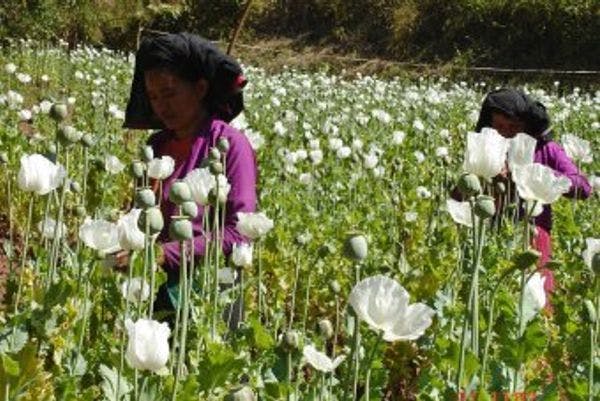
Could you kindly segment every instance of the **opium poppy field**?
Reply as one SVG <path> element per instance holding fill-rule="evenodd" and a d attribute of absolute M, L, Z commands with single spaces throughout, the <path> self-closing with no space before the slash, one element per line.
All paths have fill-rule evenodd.
<path fill-rule="evenodd" d="M 508 139 L 489 129 L 473 134 L 482 100 L 497 83 L 453 81 L 442 77 L 409 80 L 303 72 L 286 67 L 274 74 L 254 66 L 243 66 L 249 84 L 244 88 L 245 112 L 230 123 L 245 134 L 258 158 L 258 211 L 238 215 L 236 228 L 249 240 L 225 256 L 220 249 L 230 186 L 224 166 L 229 144 L 220 140 L 208 159 L 171 187 L 170 199 L 178 205 L 178 213 L 166 227 L 155 191 L 173 173 L 174 159 L 156 156 L 145 143 L 151 132 L 122 129 L 133 69 L 134 57 L 106 49 L 51 47 L 20 40 L 0 50 L 0 241 L 0 400 L 144 400 L 487 400 L 519 394 L 541 400 L 591 400 L 600 394 L 599 316 L 600 312 L 600 156 L 600 92 L 588 92 L 560 81 L 545 87 L 523 86 L 524 91 L 547 107 L 554 138 L 594 188 L 586 199 L 569 198 L 570 180 L 533 161 L 534 140 L 524 133 Z M 533 239 L 538 235 L 534 221 L 545 205 L 552 205 L 552 254 L 542 270 Z M 160 232 L 180 244 L 183 253 L 176 281 L 160 266 Z M 203 209 L 206 247 L 204 255 L 192 254 L 190 222 Z M 159 287 L 174 306 L 171 314 L 154 307 Z M 115 269 L 114 254 L 122 249 L 132 252 L 127 269 Z M 554 290 L 546 291 L 550 277 L 544 268 L 553 272 Z M 503 181 L 495 179 L 508 168 Z"/>

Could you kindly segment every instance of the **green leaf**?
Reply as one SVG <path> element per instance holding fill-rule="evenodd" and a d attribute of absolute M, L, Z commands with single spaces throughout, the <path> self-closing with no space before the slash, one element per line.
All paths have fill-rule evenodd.
<path fill-rule="evenodd" d="M 103 364 L 101 364 L 99 368 L 100 374 L 103 380 L 101 386 L 100 386 L 104 395 L 104 400 L 112 401 L 130 400 L 128 395 L 131 391 L 132 387 L 122 375 L 119 382 L 119 374 L 114 368 L 110 368 Z M 118 394 L 117 393 L 117 387 L 119 387 Z"/>
<path fill-rule="evenodd" d="M 269 333 L 256 318 L 254 318 L 249 320 L 249 325 L 251 329 L 251 341 L 253 346 L 259 349 L 265 350 L 271 348 L 275 343 L 273 339 Z"/>
<path fill-rule="evenodd" d="M 10 376 L 16 377 L 20 375 L 20 370 L 18 362 L 14 360 L 7 355 L 2 355 L 2 363 L 3 369 L 6 374 Z"/>
<path fill-rule="evenodd" d="M 537 358 L 541 355 L 546 347 L 548 337 L 539 319 L 528 325 L 523 336 L 521 343 L 523 346 L 523 356 L 525 361 Z"/>
<path fill-rule="evenodd" d="M 198 377 L 201 378 L 200 386 L 202 390 L 207 390 L 225 385 L 230 376 L 238 377 L 245 365 L 245 361 L 238 357 L 237 353 L 229 347 L 224 344 L 210 343 L 207 347 L 204 357 L 200 362 L 199 372 Z"/>
<path fill-rule="evenodd" d="M 0 353 L 16 353 L 20 351 L 24 347 L 28 340 L 28 333 L 20 328 L 7 327 L 0 332 Z"/>

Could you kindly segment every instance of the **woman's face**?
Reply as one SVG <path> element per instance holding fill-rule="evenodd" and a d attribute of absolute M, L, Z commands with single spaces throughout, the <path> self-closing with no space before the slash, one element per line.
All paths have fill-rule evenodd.
<path fill-rule="evenodd" d="M 516 118 L 512 118 L 502 113 L 492 112 L 492 121 L 491 125 L 498 133 L 507 138 L 512 138 L 518 133 L 524 132 L 524 124 L 520 120 Z"/>
<path fill-rule="evenodd" d="M 145 82 L 146 92 L 154 112 L 161 121 L 167 128 L 176 132 L 177 134 L 186 135 L 196 128 L 198 123 L 204 116 L 204 107 L 202 101 L 206 95 L 207 87 L 206 81 L 201 79 L 195 83 L 185 81 L 174 74 L 163 70 L 150 70 L 145 73 Z"/>

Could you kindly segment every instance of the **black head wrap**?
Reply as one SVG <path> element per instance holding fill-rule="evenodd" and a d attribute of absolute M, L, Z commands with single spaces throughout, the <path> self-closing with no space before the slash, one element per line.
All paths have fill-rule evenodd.
<path fill-rule="evenodd" d="M 206 97 L 206 103 L 209 113 L 225 121 L 229 122 L 244 109 L 242 90 L 246 82 L 240 66 L 234 59 L 223 53 L 209 42 L 199 36 L 187 33 L 158 33 L 144 37 L 136 54 L 136 62 L 130 96 L 126 111 L 124 127 L 136 129 L 163 129 L 163 125 L 153 111 L 146 92 L 144 77 L 145 72 L 152 69 L 164 69 L 171 72 L 187 81 L 194 82 L 201 78 L 207 80 L 209 88 Z"/>
<path fill-rule="evenodd" d="M 536 139 L 546 139 L 550 137 L 549 126 L 550 128 L 550 120 L 545 107 L 542 103 L 534 100 L 523 92 L 519 90 L 507 88 L 503 88 L 488 93 L 482 105 L 478 121 L 475 130 L 479 133 L 483 127 L 492 127 L 492 112 L 499 112 L 509 117 L 518 119 L 524 123 L 525 127 L 525 132 Z"/>

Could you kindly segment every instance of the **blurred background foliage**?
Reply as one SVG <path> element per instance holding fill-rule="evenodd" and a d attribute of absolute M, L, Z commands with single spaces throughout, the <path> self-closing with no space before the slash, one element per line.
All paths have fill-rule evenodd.
<path fill-rule="evenodd" d="M 596 0 L 254 0 L 240 40 L 246 43 L 282 38 L 291 39 L 300 46 L 328 46 L 337 52 L 405 61 L 530 68 L 535 67 L 600 69 L 600 1 Z M 140 27 L 171 31 L 186 30 L 198 33 L 213 40 L 227 40 L 247 0 L 5 0 L 0 3 L 0 38 L 28 38 L 55 41 L 61 39 L 73 46 L 83 42 L 127 50 L 134 48 Z"/>

